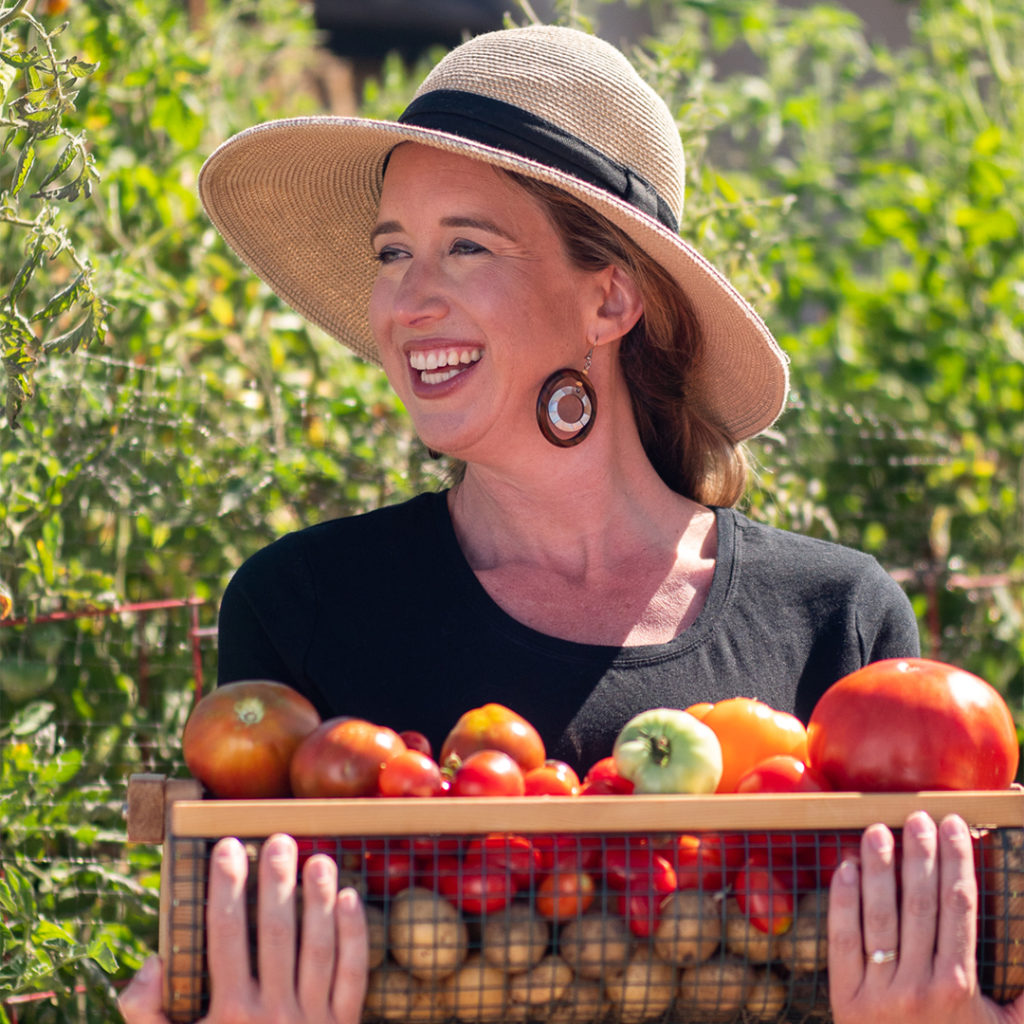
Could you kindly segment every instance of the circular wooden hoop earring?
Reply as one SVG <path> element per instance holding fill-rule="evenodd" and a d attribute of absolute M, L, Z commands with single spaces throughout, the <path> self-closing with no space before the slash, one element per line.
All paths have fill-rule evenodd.
<path fill-rule="evenodd" d="M 536 412 L 538 425 L 544 438 L 555 446 L 565 448 L 574 446 L 582 442 L 592 429 L 596 417 L 597 401 L 596 392 L 585 370 L 563 368 L 552 373 L 544 383 L 538 395 Z"/>

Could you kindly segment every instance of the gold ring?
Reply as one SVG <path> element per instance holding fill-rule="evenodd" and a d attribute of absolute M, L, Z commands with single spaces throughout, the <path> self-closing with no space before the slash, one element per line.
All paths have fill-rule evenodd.
<path fill-rule="evenodd" d="M 879 965 L 896 961 L 898 954 L 897 949 L 876 949 L 869 955 L 866 958 L 868 962 Z"/>

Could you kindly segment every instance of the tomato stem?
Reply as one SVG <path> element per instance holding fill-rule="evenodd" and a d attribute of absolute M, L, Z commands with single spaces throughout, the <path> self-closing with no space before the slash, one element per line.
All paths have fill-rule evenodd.
<path fill-rule="evenodd" d="M 244 725 L 254 725 L 260 722 L 264 716 L 265 709 L 263 703 L 259 698 L 251 697 L 237 702 L 235 706 L 235 714 L 238 720 Z"/>

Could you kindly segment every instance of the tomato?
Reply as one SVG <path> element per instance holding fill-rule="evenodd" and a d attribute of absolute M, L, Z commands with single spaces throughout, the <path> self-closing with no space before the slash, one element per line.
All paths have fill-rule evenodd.
<path fill-rule="evenodd" d="M 509 871 L 492 868 L 482 857 L 467 855 L 455 871 L 450 870 L 440 871 L 438 878 L 438 891 L 463 912 L 471 914 L 483 914 L 500 910 L 509 904 L 515 896 L 516 886 Z"/>
<path fill-rule="evenodd" d="M 760 761 L 777 754 L 788 754 L 807 762 L 807 734 L 803 723 L 792 714 L 774 709 L 762 702 L 751 698 L 737 697 L 718 701 L 702 720 L 717 734 L 722 749 L 723 773 L 716 792 L 733 792 L 740 777 Z"/>
<path fill-rule="evenodd" d="M 685 710 L 690 714 L 703 721 L 707 714 L 715 705 L 711 702 L 699 702 L 689 706 Z"/>
<path fill-rule="evenodd" d="M 389 850 L 385 852 L 371 852 L 366 855 L 364 866 L 367 888 L 370 893 L 379 896 L 392 895 L 413 885 L 416 877 L 416 865 L 413 855 L 409 852 L 398 850 Z"/>
<path fill-rule="evenodd" d="M 256 680 L 230 683 L 218 687 L 200 699 L 187 720 L 182 738 L 183 756 L 189 770 L 214 796 L 224 798 L 277 798 L 290 796 L 292 792 L 288 766 L 300 742 L 320 725 L 320 717 L 312 703 L 291 687 L 276 682 Z"/>
<path fill-rule="evenodd" d="M 983 679 L 953 665 L 921 658 L 902 658 L 873 662 L 837 681 L 823 694 L 811 715 L 808 728 L 810 762 L 836 789 L 874 791 L 1005 789 L 1014 781 L 1020 755 L 1012 713 L 999 693 Z"/>
<path fill-rule="evenodd" d="M 523 774 L 519 766 L 511 756 L 498 750 L 483 749 L 468 755 L 457 770 L 451 783 L 450 794 L 457 797 L 510 797 L 523 796 L 525 791 Z"/>
<path fill-rule="evenodd" d="M 501 704 L 489 703 L 464 713 L 458 720 L 444 741 L 439 759 L 442 765 L 454 756 L 464 761 L 472 753 L 485 749 L 502 751 L 515 760 L 524 773 L 544 764 L 546 754 L 543 742 L 537 730 L 523 717 Z"/>
<path fill-rule="evenodd" d="M 530 885 L 541 869 L 541 855 L 531 840 L 524 836 L 510 833 L 491 833 L 472 839 L 466 849 L 466 860 L 480 861 L 490 872 L 503 872 L 510 875 L 516 888 L 521 889 Z"/>
<path fill-rule="evenodd" d="M 860 851 L 860 834 L 854 831 L 812 832 L 797 850 L 797 860 L 800 867 L 813 873 L 807 888 L 827 888 L 835 871 L 844 859 L 859 859 Z"/>
<path fill-rule="evenodd" d="M 564 761 L 548 759 L 540 766 L 525 773 L 525 794 L 529 796 L 546 795 L 574 796 L 578 794 L 580 787 L 580 780 L 575 770 Z"/>
<path fill-rule="evenodd" d="M 782 754 L 773 756 L 756 764 L 739 778 L 735 791 L 739 793 L 756 793 L 760 792 L 773 793 L 819 792 L 829 791 L 830 787 L 824 776 L 810 767 L 804 762 L 791 755 Z"/>
<path fill-rule="evenodd" d="M 616 894 L 615 902 L 617 911 L 625 920 L 631 932 L 641 938 L 645 938 L 655 933 L 661 920 L 661 907 L 667 897 L 665 894 L 635 889 L 627 890 Z"/>
<path fill-rule="evenodd" d="M 669 860 L 650 846 L 627 846 L 608 850 L 605 855 L 602 867 L 607 887 L 619 891 L 632 891 L 656 892 L 665 895 L 678 887 L 676 873 Z"/>
<path fill-rule="evenodd" d="M 432 746 L 429 739 L 421 732 L 414 730 L 402 730 L 399 734 L 408 749 L 419 751 L 432 759 L 433 755 Z"/>
<path fill-rule="evenodd" d="M 782 873 L 773 871 L 759 858 L 751 858 L 737 875 L 734 884 L 736 898 L 740 909 L 749 919 L 753 927 L 766 934 L 777 935 L 787 932 L 793 922 L 795 899 L 792 886 Z"/>
<path fill-rule="evenodd" d="M 545 872 L 569 872 L 589 869 L 595 867 L 599 860 L 602 843 L 601 837 L 573 834 L 540 834 L 531 836 L 531 842 L 538 852 L 540 869 Z"/>
<path fill-rule="evenodd" d="M 605 795 L 630 794 L 634 792 L 634 785 L 631 781 L 620 775 L 616 767 L 614 758 L 610 755 L 595 762 L 585 775 L 580 788 L 580 795 Z"/>
<path fill-rule="evenodd" d="M 589 873 L 581 871 L 554 872 L 544 877 L 536 888 L 534 896 L 537 912 L 542 916 L 549 919 L 563 919 L 583 914 L 593 903 L 596 893 L 596 886 L 593 878 Z"/>
<path fill-rule="evenodd" d="M 732 873 L 723 861 L 721 849 L 713 838 L 692 834 L 682 834 L 673 838 L 671 842 L 661 847 L 659 851 L 672 867 L 676 875 L 677 889 L 699 889 L 709 891 L 721 891 L 729 885 Z"/>
<path fill-rule="evenodd" d="M 325 721 L 304 739 L 293 755 L 290 774 L 293 791 L 298 797 L 355 797 L 376 795 L 379 777 L 383 765 L 406 749 L 399 735 L 389 728 L 357 718 L 337 717 Z"/>
<path fill-rule="evenodd" d="M 432 797 L 442 795 L 444 788 L 440 767 L 432 758 L 418 750 L 406 749 L 387 762 L 381 770 L 378 779 L 378 787 L 381 795 L 387 797 Z"/>

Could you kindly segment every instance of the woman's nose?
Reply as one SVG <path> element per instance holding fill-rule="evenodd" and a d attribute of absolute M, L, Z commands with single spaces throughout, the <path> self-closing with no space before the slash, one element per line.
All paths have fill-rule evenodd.
<path fill-rule="evenodd" d="M 422 258 L 410 260 L 393 295 L 393 316 L 401 323 L 411 326 L 443 317 L 449 311 L 442 272 L 436 262 Z"/>

